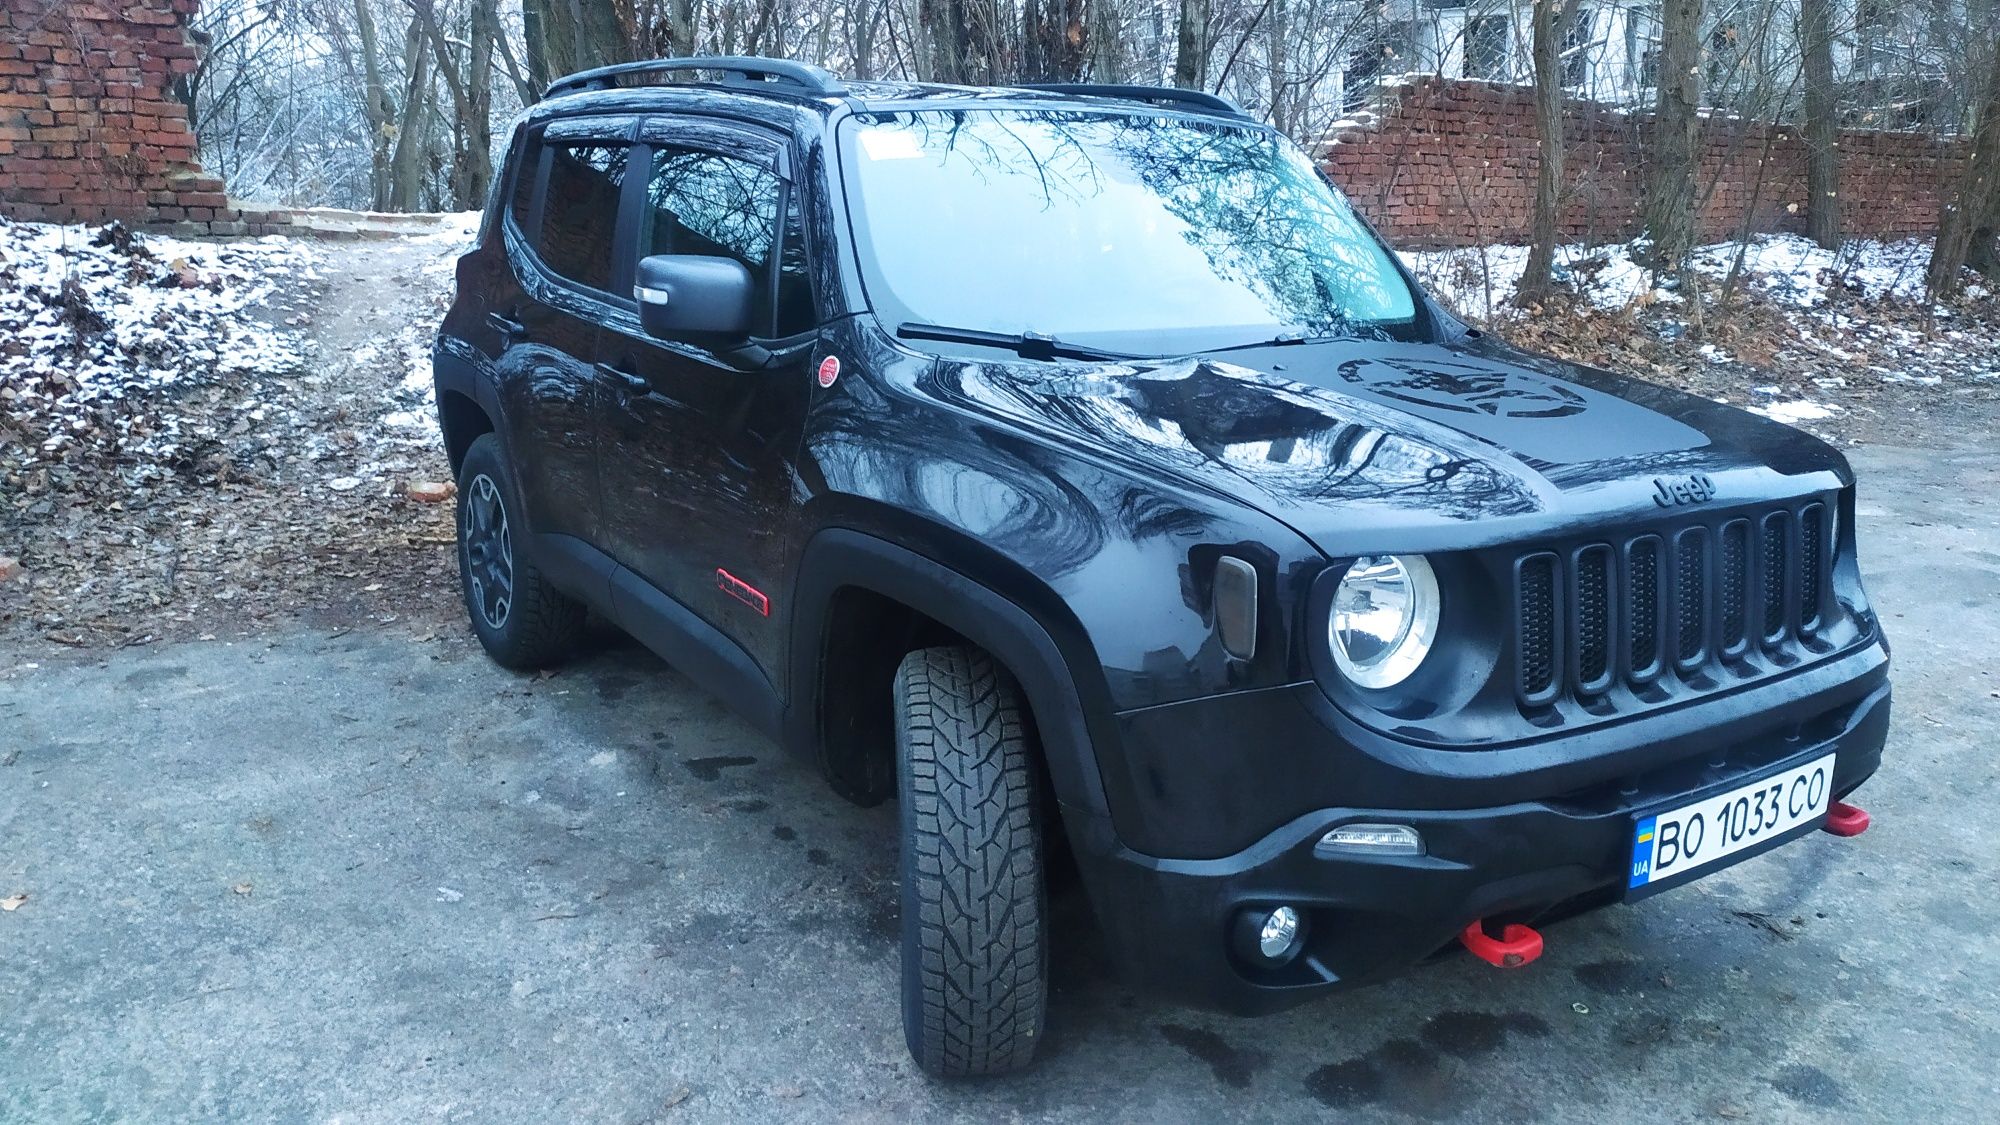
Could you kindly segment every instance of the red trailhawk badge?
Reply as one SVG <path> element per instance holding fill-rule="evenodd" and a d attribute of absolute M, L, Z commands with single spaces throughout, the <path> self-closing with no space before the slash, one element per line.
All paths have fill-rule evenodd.
<path fill-rule="evenodd" d="M 822 360 L 817 369 L 817 382 L 823 388 L 828 388 L 832 386 L 838 377 L 841 365 L 839 359 L 834 356 L 828 356 Z"/>

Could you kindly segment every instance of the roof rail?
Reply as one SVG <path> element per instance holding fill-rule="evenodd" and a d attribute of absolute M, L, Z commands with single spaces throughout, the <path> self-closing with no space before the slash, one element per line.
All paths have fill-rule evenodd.
<path fill-rule="evenodd" d="M 796 93 L 811 97 L 837 97 L 846 93 L 846 88 L 836 76 L 823 68 L 788 60 L 738 56 L 701 56 L 656 59 L 605 66 L 568 75 L 549 84 L 544 99 L 575 93 L 617 88 L 617 78 L 627 74 L 695 71 L 721 71 L 724 75 L 721 86 Z"/>
<path fill-rule="evenodd" d="M 1039 83 L 1024 85 L 1018 88 L 1068 94 L 1132 100 L 1165 105 L 1178 105 L 1201 112 L 1248 118 L 1249 114 L 1229 99 L 1202 91 L 1171 87 L 1123 84 L 1067 83 Z"/>

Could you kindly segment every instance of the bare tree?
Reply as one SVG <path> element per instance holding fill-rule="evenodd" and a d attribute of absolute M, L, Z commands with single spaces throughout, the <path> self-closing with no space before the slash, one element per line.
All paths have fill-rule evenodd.
<path fill-rule="evenodd" d="M 1926 276 L 1927 289 L 1934 298 L 1954 295 L 1963 288 L 1963 270 L 1969 259 L 1991 261 L 1994 211 L 2000 204 L 2000 41 L 1988 38 L 1981 61 L 1983 76 L 1970 149 L 1956 184 L 1941 185 L 1942 198 L 1936 240 Z M 1991 37 L 1996 21 L 1989 18 L 1985 29 Z M 1978 256 L 1974 254 L 1975 239 L 1984 240 Z"/>
<path fill-rule="evenodd" d="M 1577 0 L 1535 0 L 1532 33 L 1533 75 L 1539 150 L 1536 191 L 1529 252 L 1517 293 L 1517 301 L 1526 306 L 1544 298 L 1551 284 L 1566 151 L 1562 73 L 1562 44 L 1578 9 Z"/>
<path fill-rule="evenodd" d="M 1801 125 L 1807 151 L 1807 234 L 1818 244 L 1831 250 L 1839 246 L 1841 238 L 1837 133 L 1839 111 L 1834 62 L 1834 10 L 1837 0 L 1799 0 L 1798 29 L 1803 78 L 1803 110 Z"/>
<path fill-rule="evenodd" d="M 617 0 L 523 0 L 523 21 L 528 69 L 532 83 L 539 89 L 561 75 L 609 64 L 635 59 L 633 30 L 620 18 Z"/>
<path fill-rule="evenodd" d="M 1210 36 L 1211 0 L 1179 0 L 1176 34 L 1176 49 L 1173 84 L 1181 88 L 1201 89 L 1207 86 L 1208 58 L 1212 45 Z"/>
<path fill-rule="evenodd" d="M 1643 256 L 1656 274 L 1681 273 L 1695 240 L 1695 170 L 1698 154 L 1702 81 L 1702 0 L 1663 0 L 1658 85 L 1647 189 L 1644 210 Z"/>
<path fill-rule="evenodd" d="M 1088 24 L 1090 3 L 1086 0 L 1024 0 L 1022 12 L 1022 78 L 1032 82 L 1074 82 L 1082 77 L 1090 55 Z"/>

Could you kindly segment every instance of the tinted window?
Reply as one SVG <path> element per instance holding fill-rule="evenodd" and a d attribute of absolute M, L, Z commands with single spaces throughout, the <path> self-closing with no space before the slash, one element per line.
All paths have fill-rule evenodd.
<path fill-rule="evenodd" d="M 784 185 L 769 166 L 701 150 L 662 147 L 654 149 L 645 212 L 640 225 L 640 256 L 671 254 L 729 257 L 743 264 L 750 273 L 760 300 L 752 323 L 770 325 L 771 262 L 778 240 L 777 217 Z M 779 261 L 777 335 L 788 335 L 811 327 L 810 291 L 800 239 L 797 202 L 794 192 Z"/>
<path fill-rule="evenodd" d="M 591 144 L 550 145 L 550 168 L 543 204 L 542 228 L 535 242 L 544 264 L 567 279 L 607 292 L 611 287 L 613 239 L 628 152 L 623 145 Z"/>
<path fill-rule="evenodd" d="M 524 233 L 530 231 L 533 196 L 537 178 L 541 147 L 539 140 L 522 139 L 511 172 L 511 194 L 508 207 L 515 225 Z"/>
<path fill-rule="evenodd" d="M 1410 331 L 1418 316 L 1415 298 L 1387 253 L 1297 148 L 1269 130 L 1176 117 L 1041 110 L 939 110 L 849 120 L 841 149 L 866 231 L 860 241 L 869 300 L 886 319 L 1007 333 L 1037 332 L 1122 352 L 1156 355 L 1259 341 L 1281 335 L 1379 335 Z"/>

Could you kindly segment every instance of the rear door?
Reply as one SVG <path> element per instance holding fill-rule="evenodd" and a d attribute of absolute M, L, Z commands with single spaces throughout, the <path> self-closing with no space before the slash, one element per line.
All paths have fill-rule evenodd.
<path fill-rule="evenodd" d="M 789 537 L 797 501 L 794 468 L 811 387 L 807 365 L 818 320 L 799 219 L 802 194 L 792 180 L 789 142 L 777 135 L 701 119 L 648 117 L 641 131 L 633 173 L 645 162 L 633 239 L 633 260 L 657 253 L 726 256 L 745 264 L 759 292 L 752 332 L 773 358 L 753 371 L 742 360 L 693 343 L 655 340 L 629 318 L 610 321 L 599 341 L 606 535 L 617 561 L 741 645 L 776 681 L 782 650 L 777 594 L 790 585 Z"/>
<path fill-rule="evenodd" d="M 631 307 L 629 280 L 619 290 L 618 279 L 631 265 L 620 253 L 617 227 L 636 121 L 630 117 L 555 121 L 527 139 L 517 171 L 504 230 L 511 269 L 488 302 L 487 326 L 501 345 L 496 371 L 509 457 L 521 488 L 529 526 L 536 532 L 570 535 L 595 544 L 601 535 L 601 481 L 598 467 L 595 358 L 600 323 L 619 309 Z"/>

